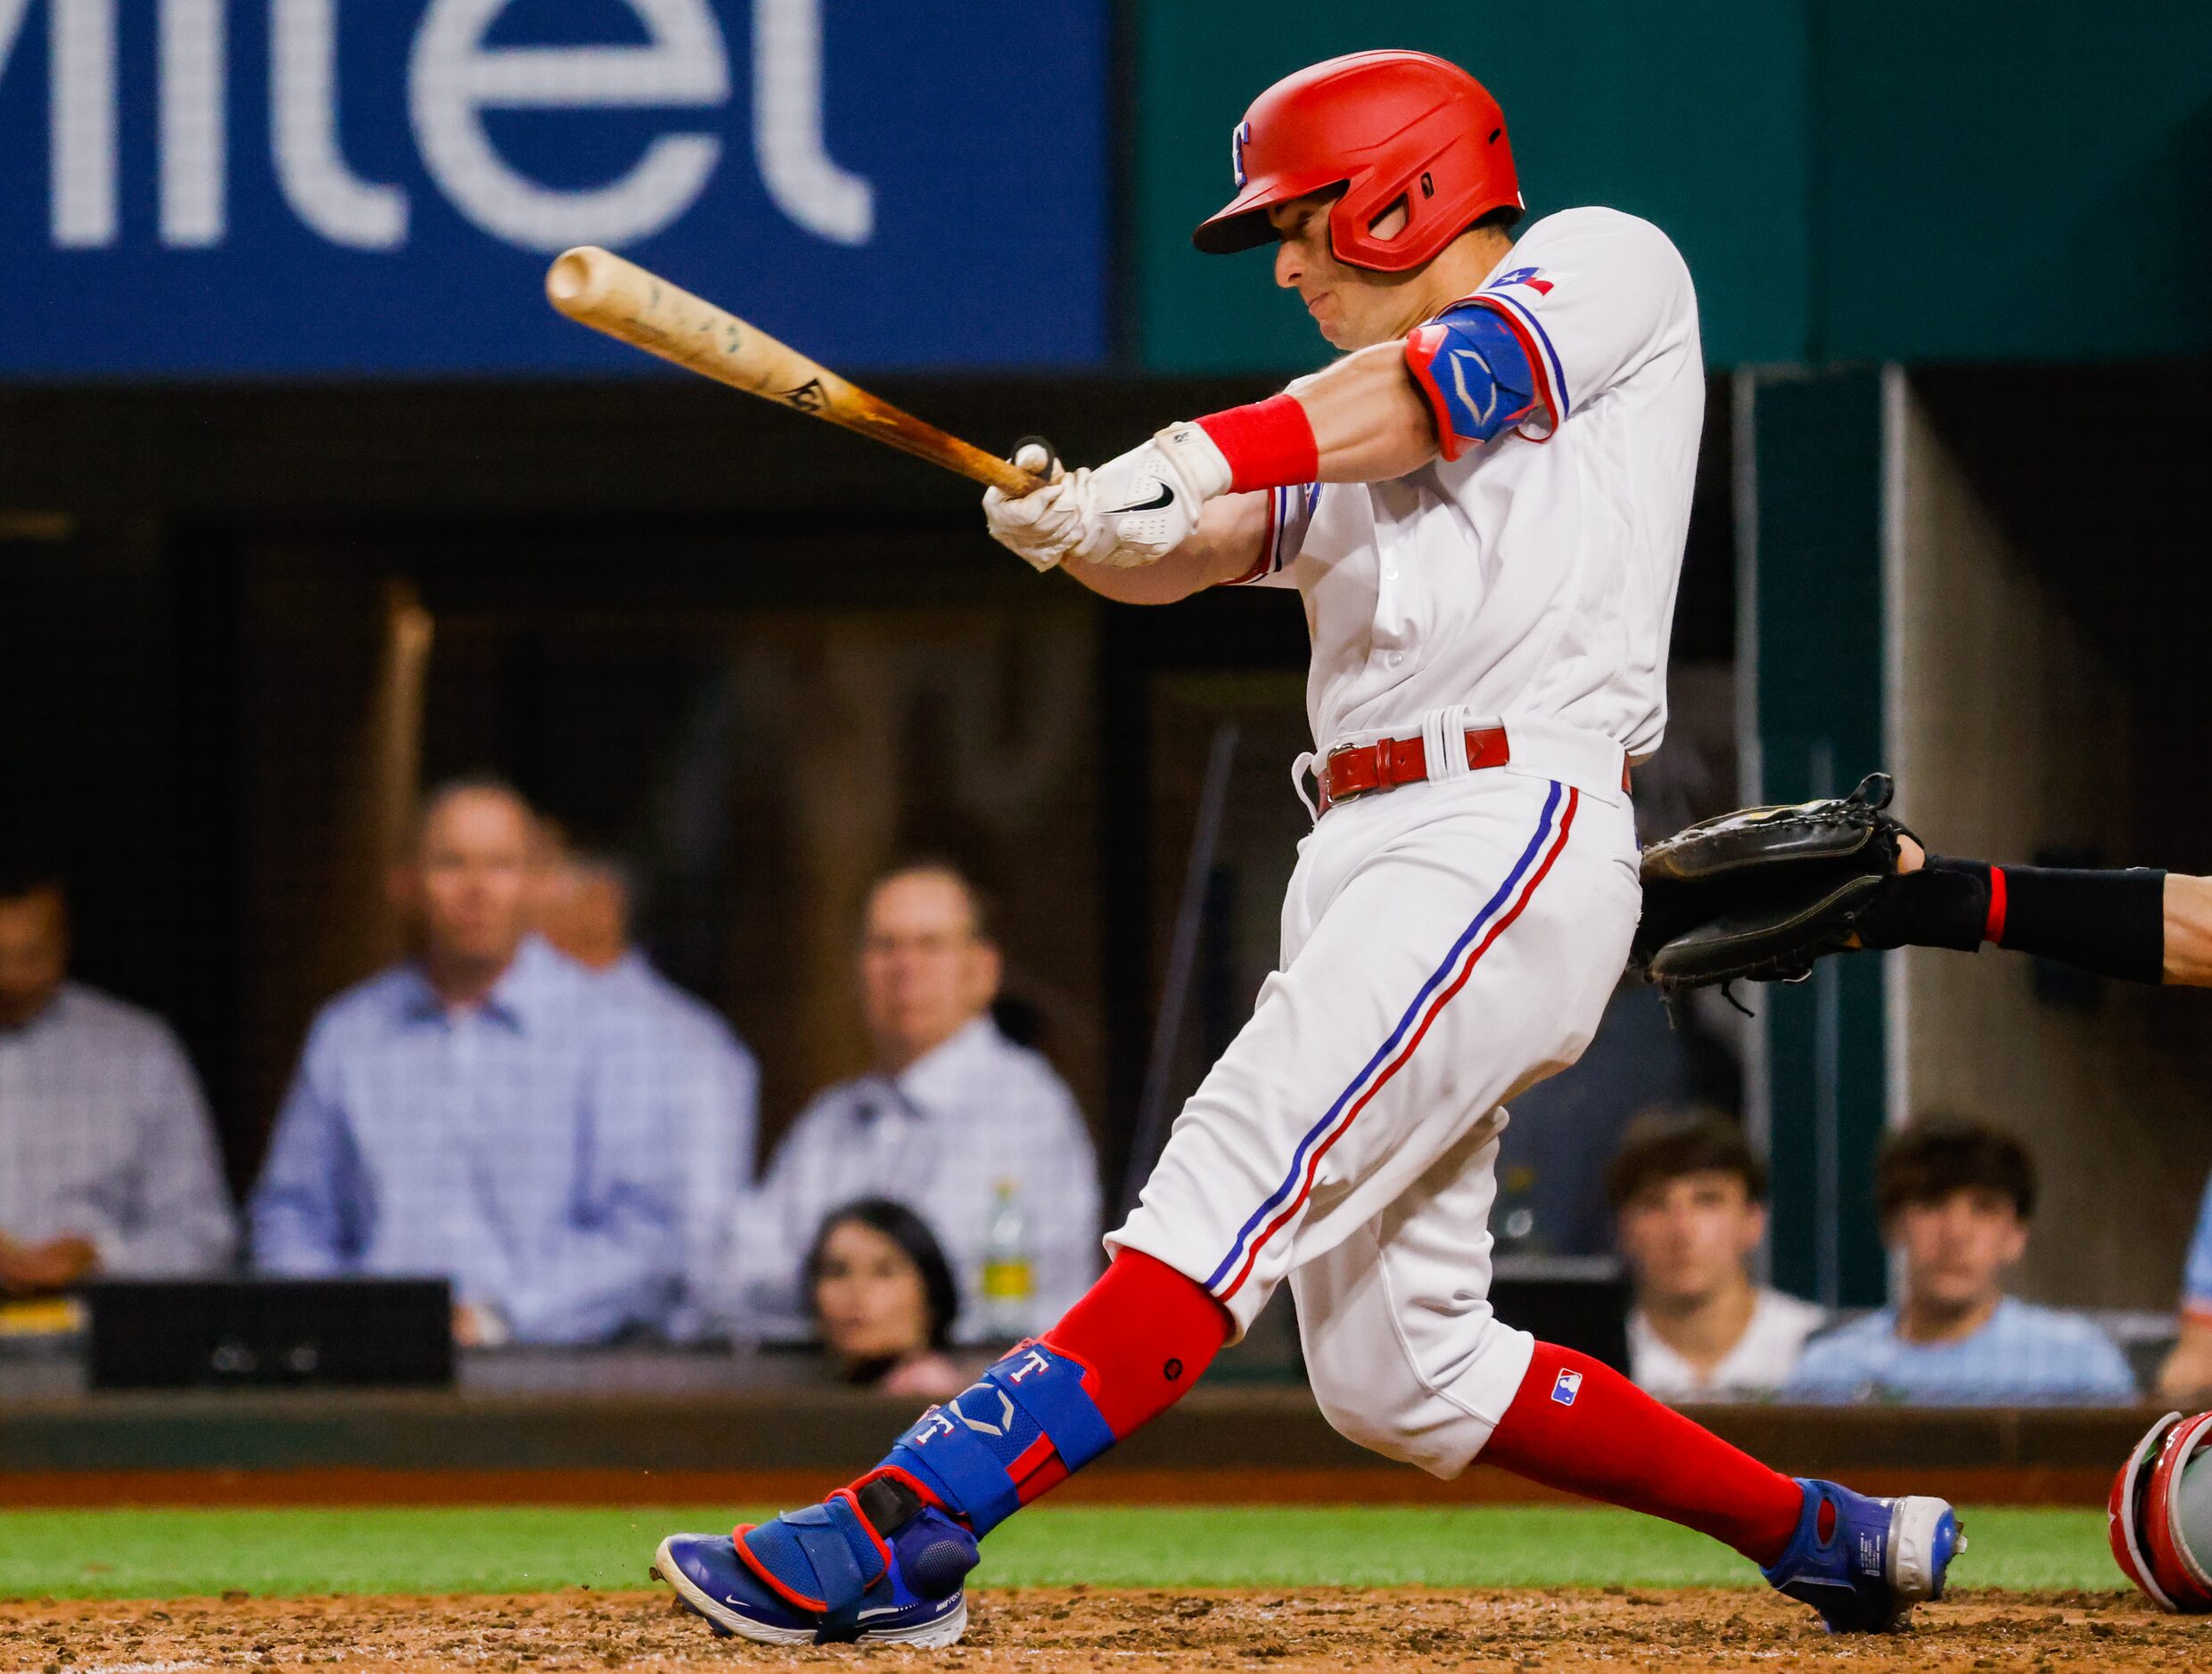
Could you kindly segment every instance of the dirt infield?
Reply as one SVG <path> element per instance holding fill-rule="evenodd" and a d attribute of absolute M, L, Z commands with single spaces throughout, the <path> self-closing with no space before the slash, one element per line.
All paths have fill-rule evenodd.
<path fill-rule="evenodd" d="M 2128 1593 L 1968 1593 L 1927 1611 L 1912 1633 L 1890 1639 L 1829 1639 L 1805 1612 L 1764 1594 L 1720 1590 L 1269 1591 L 1036 1589 L 976 1593 L 968 1641 L 953 1651 L 770 1650 L 718 1641 L 656 1591 L 439 1598 L 206 1599 L 147 1603 L 0 1604 L 0 1669 L 50 1674 L 186 1674 L 201 1669 L 524 1671 L 675 1669 L 797 1662 L 1035 1670 L 1255 1669 L 1294 1670 L 1799 1669 L 1899 1670 L 2175 1669 L 2212 1659 L 2212 1624 L 2162 1616 Z"/>

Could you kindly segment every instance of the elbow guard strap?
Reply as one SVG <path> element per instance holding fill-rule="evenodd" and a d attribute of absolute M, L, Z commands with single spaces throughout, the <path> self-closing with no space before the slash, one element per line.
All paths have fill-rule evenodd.
<path fill-rule="evenodd" d="M 1482 444 L 1529 418 L 1539 407 L 1536 379 L 1522 341 L 1504 319 L 1487 307 L 1463 307 L 1417 329 L 1404 341 L 1408 369 L 1429 407 L 1443 455 L 1448 461 L 1457 459 L 1468 447 Z"/>

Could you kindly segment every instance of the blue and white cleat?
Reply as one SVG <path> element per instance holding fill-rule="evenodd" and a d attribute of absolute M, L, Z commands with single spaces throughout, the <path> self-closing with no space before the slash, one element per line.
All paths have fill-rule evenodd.
<path fill-rule="evenodd" d="M 735 1536 L 670 1535 L 658 1548 L 652 1572 L 720 1635 L 783 1645 L 851 1643 L 946 1647 L 961 1638 L 968 1617 L 961 1582 L 979 1559 L 975 1538 L 900 1473 L 879 1473 L 820 1505 L 736 1530 Z"/>
<path fill-rule="evenodd" d="M 1781 1557 L 1761 1572 L 1779 1591 L 1816 1609 L 1831 1632 L 1889 1632 L 1904 1627 L 1914 1604 L 1941 1598 L 1951 1561 L 1968 1548 L 1951 1505 L 1938 1498 L 1912 1497 L 1890 1499 L 1863 1496 L 1824 1480 L 1798 1479 L 1805 1500 L 1797 1530 Z"/>

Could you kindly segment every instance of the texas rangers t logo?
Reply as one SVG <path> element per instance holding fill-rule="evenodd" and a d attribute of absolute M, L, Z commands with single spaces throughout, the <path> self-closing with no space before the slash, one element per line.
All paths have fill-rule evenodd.
<path fill-rule="evenodd" d="M 1583 1374 L 1576 1370 L 1562 1368 L 1557 1374 L 1550 1397 L 1555 1403 L 1570 1407 L 1575 1402 L 1583 1383 Z"/>

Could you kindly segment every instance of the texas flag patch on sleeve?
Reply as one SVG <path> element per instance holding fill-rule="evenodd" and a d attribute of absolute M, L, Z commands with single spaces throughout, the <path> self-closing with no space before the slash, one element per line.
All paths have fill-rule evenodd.
<path fill-rule="evenodd" d="M 1575 1402 L 1583 1383 L 1583 1374 L 1577 1370 L 1563 1368 L 1558 1372 L 1550 1397 L 1553 1401 L 1563 1406 L 1571 1406 Z"/>
<path fill-rule="evenodd" d="M 1534 267 L 1525 267 L 1496 276 L 1484 288 L 1491 291 L 1518 284 L 1542 296 L 1549 294 L 1554 288 L 1553 282 L 1542 276 L 1542 268 Z"/>

